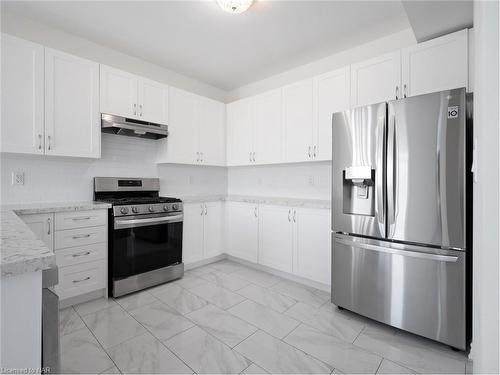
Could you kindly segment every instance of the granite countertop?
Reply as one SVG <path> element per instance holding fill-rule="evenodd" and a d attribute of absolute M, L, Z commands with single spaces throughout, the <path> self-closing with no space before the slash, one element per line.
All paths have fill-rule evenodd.
<path fill-rule="evenodd" d="M 207 195 L 205 196 L 187 196 L 181 198 L 184 203 L 194 203 L 214 201 L 222 201 L 243 202 L 257 204 L 261 204 L 278 205 L 309 208 L 331 209 L 331 200 L 326 200 L 303 198 L 272 197 L 235 195 Z"/>
<path fill-rule="evenodd" d="M 58 203 L 42 203 L 11 205 L 5 205 L 1 207 L 0 214 L 0 263 L 1 277 L 13 276 L 45 269 L 52 267 L 56 264 L 54 252 L 49 249 L 41 240 L 37 239 L 35 235 L 18 215 L 23 214 L 34 214 L 54 212 L 61 212 L 100 209 L 110 208 L 110 205 L 106 203 L 84 202 L 60 202 Z"/>

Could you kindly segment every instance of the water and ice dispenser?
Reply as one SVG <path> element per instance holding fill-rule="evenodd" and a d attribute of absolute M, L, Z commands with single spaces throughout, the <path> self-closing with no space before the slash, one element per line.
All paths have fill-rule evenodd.
<path fill-rule="evenodd" d="M 373 216 L 375 215 L 375 169 L 372 169 L 371 166 L 352 166 L 343 170 L 343 213 L 347 214 Z"/>

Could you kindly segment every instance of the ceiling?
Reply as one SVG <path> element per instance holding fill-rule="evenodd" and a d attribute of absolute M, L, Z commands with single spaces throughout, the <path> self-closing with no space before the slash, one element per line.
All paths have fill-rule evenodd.
<path fill-rule="evenodd" d="M 228 91 L 332 54 L 411 27 L 406 11 L 401 1 L 296 1 L 256 0 L 247 12 L 235 15 L 226 13 L 219 8 L 215 0 L 184 0 L 175 1 L 2 1 L 2 10 L 29 18 L 158 65 Z"/>

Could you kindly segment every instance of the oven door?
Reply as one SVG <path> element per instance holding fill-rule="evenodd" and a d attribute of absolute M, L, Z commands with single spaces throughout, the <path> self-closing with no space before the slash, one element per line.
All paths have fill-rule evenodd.
<path fill-rule="evenodd" d="M 112 258 L 112 277 L 113 281 L 145 273 L 182 262 L 182 247 L 183 213 L 172 213 L 170 214 L 162 214 L 142 215 L 114 218 Z"/>

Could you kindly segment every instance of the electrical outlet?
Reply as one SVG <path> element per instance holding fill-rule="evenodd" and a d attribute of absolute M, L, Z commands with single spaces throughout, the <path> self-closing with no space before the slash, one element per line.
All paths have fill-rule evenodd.
<path fill-rule="evenodd" d="M 12 174 L 12 185 L 24 185 L 25 180 L 25 176 L 23 171 L 13 171 Z"/>
<path fill-rule="evenodd" d="M 314 176 L 312 175 L 308 177 L 308 182 L 309 186 L 314 186 L 315 182 L 314 180 Z"/>

